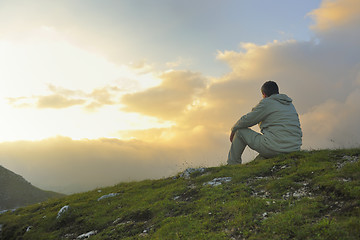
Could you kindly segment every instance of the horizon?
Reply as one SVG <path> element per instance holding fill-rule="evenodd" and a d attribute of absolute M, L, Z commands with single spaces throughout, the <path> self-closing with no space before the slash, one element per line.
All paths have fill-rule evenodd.
<path fill-rule="evenodd" d="M 303 133 L 303 149 L 360 147 L 360 131 L 357 125 L 360 120 L 360 47 L 360 3 L 355 0 L 324 0 L 295 2 L 283 0 L 269 2 L 228 0 L 224 2 L 203 0 L 194 2 L 160 0 L 155 3 L 124 0 L 103 2 L 96 0 L 50 2 L 43 0 L 25 2 L 7 0 L 0 2 L 0 105 L 2 112 L 0 128 L 0 165 L 22 176 L 34 185 L 43 189 L 64 192 L 82 191 L 126 181 L 165 177 L 189 167 L 224 165 L 230 144 L 228 138 L 231 126 L 261 100 L 260 86 L 269 79 L 278 83 L 281 92 L 292 98 L 299 115 Z M 257 154 L 248 148 L 245 153 L 245 161 L 251 161 Z"/>

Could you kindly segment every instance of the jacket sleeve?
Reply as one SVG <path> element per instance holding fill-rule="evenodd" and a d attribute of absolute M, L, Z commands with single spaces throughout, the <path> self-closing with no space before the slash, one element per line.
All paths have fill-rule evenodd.
<path fill-rule="evenodd" d="M 241 117 L 232 128 L 231 131 L 234 132 L 238 130 L 238 129 L 251 127 L 257 124 L 262 121 L 263 121 L 267 114 L 266 107 L 266 101 L 263 101 L 266 99 L 264 99 L 260 101 L 259 104 L 254 107 L 251 112 Z"/>

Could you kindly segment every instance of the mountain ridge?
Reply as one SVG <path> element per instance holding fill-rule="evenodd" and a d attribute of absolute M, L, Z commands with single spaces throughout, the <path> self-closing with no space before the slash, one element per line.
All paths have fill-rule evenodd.
<path fill-rule="evenodd" d="M 50 198 L 64 196 L 63 194 L 47 191 L 42 190 L 34 186 L 29 182 L 25 180 L 22 176 L 11 171 L 0 165 L 0 211 L 21 207 L 39 202 L 45 201 Z"/>

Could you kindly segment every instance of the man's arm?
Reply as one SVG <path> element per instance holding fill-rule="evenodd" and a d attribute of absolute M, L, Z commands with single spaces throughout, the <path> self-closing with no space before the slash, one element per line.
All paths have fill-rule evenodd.
<path fill-rule="evenodd" d="M 232 128 L 231 130 L 232 134 L 236 132 L 238 129 L 251 127 L 257 124 L 263 120 L 266 116 L 268 114 L 266 110 L 266 105 L 265 107 L 266 100 L 264 99 L 260 101 L 258 105 L 253 108 L 252 111 L 245 115 L 240 118 Z"/>
<path fill-rule="evenodd" d="M 230 135 L 230 142 L 232 142 L 235 134 L 235 131 L 232 131 Z"/>

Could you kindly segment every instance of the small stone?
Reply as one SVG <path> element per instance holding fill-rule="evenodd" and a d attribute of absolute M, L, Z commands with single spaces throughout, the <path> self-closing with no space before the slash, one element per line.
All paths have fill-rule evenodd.
<path fill-rule="evenodd" d="M 9 211 L 10 210 L 1 210 L 0 213 L 0 215 Z"/>
<path fill-rule="evenodd" d="M 99 201 L 107 198 L 114 197 L 120 194 L 118 193 L 109 193 L 111 194 L 104 195 L 97 199 L 97 201 Z"/>
<path fill-rule="evenodd" d="M 298 192 L 294 192 L 296 193 L 293 193 L 293 197 L 299 198 L 303 195 L 302 194 Z"/>
<path fill-rule="evenodd" d="M 189 179 L 191 174 L 197 172 L 204 173 L 206 169 L 207 168 L 187 168 L 184 172 L 180 174 L 180 177 L 182 177 L 186 179 Z"/>
<path fill-rule="evenodd" d="M 218 186 L 222 184 L 223 183 L 229 182 L 233 179 L 230 177 L 224 177 L 220 178 L 215 178 L 211 181 L 207 182 L 202 185 L 206 186 L 204 185 L 209 185 L 215 187 L 213 186 Z"/>
<path fill-rule="evenodd" d="M 77 234 L 72 233 L 68 233 L 70 234 L 65 234 L 64 236 L 65 238 L 69 238 L 74 239 L 76 235 Z"/>
<path fill-rule="evenodd" d="M 115 225 L 121 221 L 121 218 L 117 218 L 117 219 L 113 221 L 113 225 Z"/>
<path fill-rule="evenodd" d="M 77 237 L 77 239 L 83 239 L 88 238 L 93 235 L 96 235 L 97 233 L 97 231 L 90 231 L 90 232 L 82 234 Z"/>
<path fill-rule="evenodd" d="M 66 205 L 62 207 L 59 211 L 57 215 L 57 219 L 61 217 L 62 215 L 68 211 L 69 211 L 70 207 L 69 205 Z"/>

